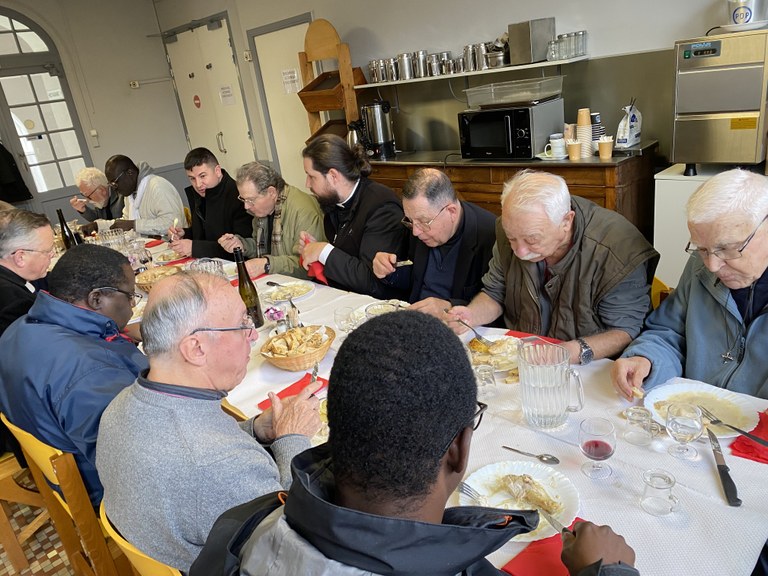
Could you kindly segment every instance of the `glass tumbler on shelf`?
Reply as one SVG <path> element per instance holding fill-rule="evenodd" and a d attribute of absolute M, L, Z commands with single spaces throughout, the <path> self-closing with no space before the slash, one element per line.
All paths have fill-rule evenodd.
<path fill-rule="evenodd" d="M 559 55 L 558 40 L 552 40 L 548 42 L 547 55 L 547 61 L 556 61 L 560 59 Z"/>
<path fill-rule="evenodd" d="M 685 460 L 696 458 L 698 451 L 688 444 L 702 436 L 703 427 L 700 409 L 696 405 L 680 403 L 673 403 L 668 406 L 666 422 L 666 428 L 670 437 L 678 443 L 669 447 L 668 452 L 674 457 Z"/>

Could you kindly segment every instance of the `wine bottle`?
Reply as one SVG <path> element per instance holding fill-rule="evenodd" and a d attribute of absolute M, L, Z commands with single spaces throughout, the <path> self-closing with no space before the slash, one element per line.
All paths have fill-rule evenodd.
<path fill-rule="evenodd" d="M 247 312 L 252 319 L 256 328 L 262 327 L 265 322 L 259 298 L 258 293 L 250 277 L 246 268 L 242 251 L 239 247 L 233 251 L 238 273 L 238 286 L 240 295 L 246 306 Z"/>
<path fill-rule="evenodd" d="M 59 221 L 61 230 L 61 236 L 66 250 L 76 245 L 82 243 L 68 226 L 61 209 L 56 210 Z"/>

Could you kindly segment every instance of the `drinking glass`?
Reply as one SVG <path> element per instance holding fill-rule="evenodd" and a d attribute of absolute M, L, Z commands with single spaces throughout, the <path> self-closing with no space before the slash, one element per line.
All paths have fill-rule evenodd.
<path fill-rule="evenodd" d="M 477 395 L 479 400 L 486 401 L 496 396 L 498 392 L 493 366 L 489 365 L 479 365 L 474 367 L 475 376 L 477 387 Z"/>
<path fill-rule="evenodd" d="M 353 309 L 350 307 L 342 307 L 334 310 L 334 322 L 336 327 L 345 334 L 350 332 L 355 326 L 354 318 L 352 317 Z"/>
<path fill-rule="evenodd" d="M 612 474 L 612 468 L 603 462 L 614 454 L 616 441 L 615 426 L 606 418 L 594 417 L 582 420 L 579 431 L 579 442 L 581 450 L 593 462 L 586 462 L 581 468 L 582 472 L 587 476 L 593 479 L 606 479 Z"/>
<path fill-rule="evenodd" d="M 687 460 L 695 458 L 698 453 L 696 449 L 688 444 L 701 436 L 703 429 L 700 409 L 696 406 L 690 404 L 678 403 L 671 403 L 668 408 L 666 422 L 666 428 L 670 437 L 678 443 L 670 447 L 668 451 L 671 455 L 677 458 Z"/>

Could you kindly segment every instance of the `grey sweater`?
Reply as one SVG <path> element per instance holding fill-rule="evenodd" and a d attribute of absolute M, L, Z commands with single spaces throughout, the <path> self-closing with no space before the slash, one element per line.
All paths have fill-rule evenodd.
<path fill-rule="evenodd" d="M 199 399 L 156 392 L 135 383 L 118 394 L 105 411 L 100 424 L 95 462 L 104 488 L 104 504 L 108 517 L 124 537 L 144 552 L 160 561 L 186 572 L 199 553 L 216 518 L 226 510 L 264 494 L 289 487 L 291 481 L 290 463 L 293 456 L 309 447 L 309 439 L 299 435 L 283 436 L 271 445 L 274 460 L 252 435 L 252 419 L 239 424 L 223 412 L 217 399 Z"/>

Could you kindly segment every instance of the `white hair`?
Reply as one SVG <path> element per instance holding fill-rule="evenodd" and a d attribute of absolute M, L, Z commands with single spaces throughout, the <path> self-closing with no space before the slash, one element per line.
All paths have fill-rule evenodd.
<path fill-rule="evenodd" d="M 559 224 L 571 209 L 571 200 L 568 188 L 564 179 L 554 174 L 526 169 L 519 172 L 511 179 L 505 182 L 501 196 L 502 210 L 533 212 L 542 207 L 552 223 Z"/>
<path fill-rule="evenodd" d="M 728 216 L 746 216 L 754 226 L 768 215 L 768 177 L 750 171 L 739 169 L 733 169 L 719 174 L 711 178 L 698 188 L 689 199 L 686 206 L 688 222 L 693 224 L 710 223 Z"/>
<path fill-rule="evenodd" d="M 94 167 L 87 167 L 80 170 L 75 177 L 75 185 L 79 187 L 81 183 L 83 183 L 94 189 L 100 186 L 107 187 L 108 185 L 108 180 L 105 174 L 100 170 Z"/>

